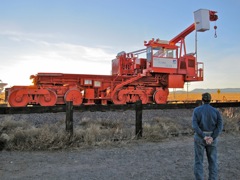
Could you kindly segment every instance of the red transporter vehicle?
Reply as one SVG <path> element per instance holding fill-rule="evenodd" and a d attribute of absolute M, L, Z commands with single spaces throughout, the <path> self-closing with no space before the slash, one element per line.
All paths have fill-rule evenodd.
<path fill-rule="evenodd" d="M 39 73 L 30 77 L 33 81 L 33 85 L 29 86 L 14 86 L 9 89 L 8 103 L 13 107 L 22 107 L 30 105 L 52 106 L 66 103 L 66 101 L 73 101 L 73 105 L 90 104 L 109 104 L 107 103 L 120 104 L 133 103 L 140 99 L 143 104 L 151 103 L 162 104 L 167 102 L 169 92 L 169 88 L 183 88 L 185 82 L 199 81 L 203 81 L 203 63 L 197 62 L 195 54 L 186 54 L 185 37 L 193 31 L 204 31 L 209 29 L 209 21 L 216 21 L 218 18 L 215 11 L 210 11 L 205 9 L 201 9 L 194 12 L 195 23 L 194 23 L 170 41 L 166 41 L 155 39 L 143 43 L 146 48 L 129 53 L 121 52 L 117 54 L 116 59 L 112 60 L 112 75 L 98 75 L 76 74 L 50 73 Z M 146 54 L 146 58 L 140 58 L 138 54 Z"/>

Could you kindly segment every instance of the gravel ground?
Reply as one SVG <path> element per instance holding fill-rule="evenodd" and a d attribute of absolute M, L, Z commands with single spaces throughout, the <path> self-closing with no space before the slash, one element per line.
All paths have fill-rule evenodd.
<path fill-rule="evenodd" d="M 173 138 L 165 140 L 162 142 L 153 143 L 145 142 L 141 140 L 124 145 L 120 147 L 110 147 L 85 149 L 69 151 L 39 152 L 12 152 L 2 151 L 0 154 L 0 176 L 2 180 L 17 179 L 73 179 L 71 180 L 79 179 L 83 180 L 112 179 L 121 180 L 125 179 L 144 180 L 189 180 L 194 179 L 193 172 L 193 141 L 192 137 Z M 239 135 L 224 134 L 220 137 L 219 144 L 219 175 L 220 179 L 229 180 L 237 180 L 240 176 L 240 169 L 239 165 L 240 159 L 240 140 Z M 206 178 L 207 165 L 205 159 L 205 176 Z"/>

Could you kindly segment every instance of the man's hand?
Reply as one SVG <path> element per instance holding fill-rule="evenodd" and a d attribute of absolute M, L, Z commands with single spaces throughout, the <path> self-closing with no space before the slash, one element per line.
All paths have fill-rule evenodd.
<path fill-rule="evenodd" d="M 209 145 L 212 144 L 213 140 L 213 138 L 208 136 L 205 136 L 204 139 L 206 141 L 206 145 L 207 144 Z"/>

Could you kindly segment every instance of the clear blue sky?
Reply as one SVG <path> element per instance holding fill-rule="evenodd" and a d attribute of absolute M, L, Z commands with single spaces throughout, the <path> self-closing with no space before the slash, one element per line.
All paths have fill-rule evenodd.
<path fill-rule="evenodd" d="M 190 89 L 201 88 L 229 88 L 240 87 L 239 76 L 240 78 L 240 52 L 239 37 L 240 27 L 238 20 L 240 13 L 240 1 L 234 0 L 203 0 L 199 1 L 189 0 L 170 0 L 166 1 L 160 0 L 122 0 L 120 1 L 108 0 L 0 0 L 0 79 L 11 86 L 16 85 L 30 85 L 29 76 L 40 72 L 56 72 L 86 74 L 110 74 L 111 68 L 111 60 L 115 58 L 116 54 L 121 51 L 132 51 L 144 48 L 143 41 L 153 38 L 159 38 L 163 40 L 169 40 L 193 23 L 193 12 L 199 9 L 204 9 L 217 10 L 219 19 L 216 23 L 218 27 L 217 32 L 218 37 L 214 39 L 214 31 L 213 27 L 215 23 L 211 23 L 211 30 L 203 33 L 198 33 L 198 61 L 204 62 L 205 74 L 204 82 L 190 83 Z M 187 48 L 187 52 L 194 52 L 194 32 L 186 38 Z"/>

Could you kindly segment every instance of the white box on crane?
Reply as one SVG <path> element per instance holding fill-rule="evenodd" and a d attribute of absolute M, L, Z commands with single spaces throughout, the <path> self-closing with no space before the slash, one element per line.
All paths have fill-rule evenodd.
<path fill-rule="evenodd" d="M 203 32 L 210 29 L 209 11 L 210 10 L 204 9 L 200 9 L 194 12 L 195 27 L 196 25 L 196 31 L 201 32 Z"/>

